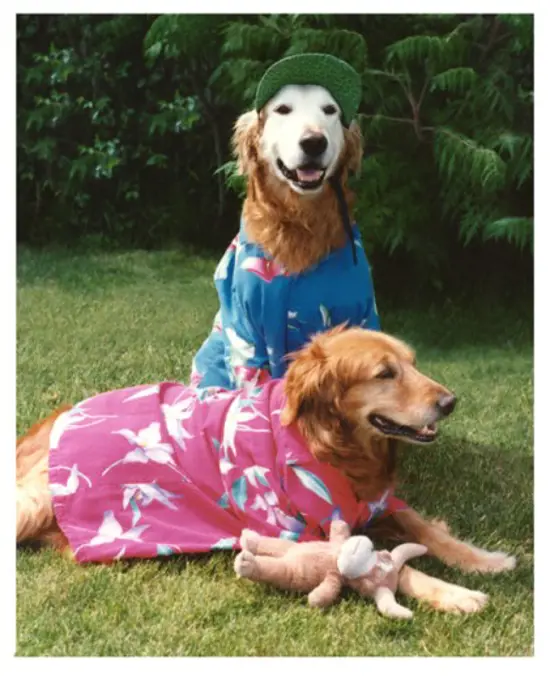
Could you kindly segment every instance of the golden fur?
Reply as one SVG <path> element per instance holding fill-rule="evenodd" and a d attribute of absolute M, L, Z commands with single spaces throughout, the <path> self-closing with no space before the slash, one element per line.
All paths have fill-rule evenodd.
<path fill-rule="evenodd" d="M 302 272 L 336 249 L 344 245 L 347 237 L 343 227 L 334 190 L 326 183 L 320 193 L 310 197 L 301 196 L 273 175 L 266 160 L 262 158 L 260 151 L 260 138 L 263 127 L 263 115 L 249 112 L 239 118 L 236 124 L 233 142 L 240 173 L 247 176 L 247 194 L 243 209 L 248 237 L 256 243 L 290 273 Z M 362 156 L 362 140 L 360 128 L 356 123 L 352 123 L 349 129 L 344 129 L 345 145 L 338 164 L 350 217 L 352 216 L 353 196 L 346 184 L 349 171 L 358 173 Z"/>
<path fill-rule="evenodd" d="M 358 498 L 367 500 L 375 498 L 395 481 L 395 440 L 386 438 L 369 423 L 367 415 L 376 412 L 413 427 L 420 427 L 426 421 L 435 400 L 448 390 L 419 372 L 414 365 L 414 354 L 405 344 L 383 333 L 352 329 L 338 328 L 315 337 L 309 345 L 297 352 L 285 378 L 287 401 L 281 420 L 288 425 L 295 423 L 309 444 L 312 454 L 342 470 L 349 478 Z M 55 420 L 63 408 L 30 429 L 17 443 L 17 541 L 38 540 L 64 549 L 68 544 L 55 521 L 48 483 L 49 436 Z M 432 555 L 465 571 L 498 571 L 513 568 L 515 560 L 501 553 L 490 553 L 462 542 L 452 536 L 443 522 L 425 520 L 410 508 L 397 513 L 392 517 L 403 537 L 424 544 Z M 401 572 L 399 587 L 405 594 L 428 602 L 434 607 L 448 611 L 476 611 L 485 605 L 486 598 L 483 594 L 446 583 L 406 566 Z M 389 364 L 395 369 L 395 378 L 381 381 L 380 374 Z"/>
<path fill-rule="evenodd" d="M 282 424 L 289 425 L 295 422 L 314 456 L 337 467 L 348 477 L 358 499 L 374 502 L 388 487 L 396 485 L 396 460 L 398 440 L 387 437 L 369 423 L 368 416 L 375 413 L 417 430 L 430 421 L 437 409 L 435 405 L 440 398 L 450 394 L 448 390 L 416 369 L 414 352 L 402 342 L 383 333 L 338 327 L 315 337 L 310 344 L 297 353 L 286 374 L 285 383 L 287 403 L 281 417 Z M 514 559 L 501 553 L 490 553 L 460 541 L 451 535 L 444 522 L 425 520 L 411 508 L 396 513 L 384 526 L 390 530 L 376 533 L 424 544 L 430 553 L 447 564 L 459 566 L 463 571 L 499 571 L 514 567 Z M 395 373 L 394 379 L 384 380 L 377 377 L 388 367 Z"/>
<path fill-rule="evenodd" d="M 421 375 L 411 367 L 414 375 L 407 380 L 391 381 L 391 395 L 387 394 L 388 383 L 375 377 L 377 371 L 385 365 L 387 356 L 391 352 L 405 364 L 413 354 L 401 343 L 380 333 L 367 333 L 358 329 L 350 329 L 343 334 L 340 327 L 317 336 L 307 347 L 297 353 L 297 359 L 290 365 L 286 379 L 287 404 L 282 415 L 283 424 L 288 425 L 295 421 L 314 456 L 339 468 L 349 477 L 358 498 L 373 501 L 395 482 L 394 442 L 386 438 L 368 424 L 361 411 L 365 403 L 379 404 L 384 400 L 392 405 L 392 416 L 397 410 L 402 417 L 408 403 L 416 405 L 420 392 L 428 399 L 434 400 L 436 391 L 445 389 Z M 418 384 L 413 391 L 407 382 L 421 383 L 423 379 L 430 385 L 430 390 Z"/>
<path fill-rule="evenodd" d="M 50 544 L 60 549 L 65 549 L 69 543 L 59 529 L 55 520 L 51 498 L 48 486 L 48 461 L 50 433 L 56 419 L 63 412 L 68 410 L 70 406 L 62 406 L 45 419 L 33 425 L 25 435 L 16 440 L 16 531 L 17 541 L 36 540 Z"/>

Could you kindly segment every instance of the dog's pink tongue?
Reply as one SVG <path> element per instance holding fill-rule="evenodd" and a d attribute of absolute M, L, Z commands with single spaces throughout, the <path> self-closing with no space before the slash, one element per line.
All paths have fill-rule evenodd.
<path fill-rule="evenodd" d="M 322 175 L 322 171 L 315 169 L 296 169 L 296 175 L 300 181 L 306 181 L 310 182 L 319 180 Z"/>

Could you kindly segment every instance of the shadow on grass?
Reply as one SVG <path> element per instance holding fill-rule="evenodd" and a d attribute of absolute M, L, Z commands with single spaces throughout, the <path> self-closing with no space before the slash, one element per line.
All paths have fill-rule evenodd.
<path fill-rule="evenodd" d="M 147 251 L 83 252 L 61 249 L 38 251 L 20 247 L 17 259 L 17 270 L 18 286 L 38 286 L 50 282 L 67 291 L 93 294 L 134 284 L 140 284 L 146 280 L 157 284 L 180 283 L 184 284 L 195 280 L 199 277 L 207 277 L 210 284 L 216 262 L 193 250 Z"/>
<path fill-rule="evenodd" d="M 401 486 L 409 503 L 433 516 L 441 516 L 450 522 L 456 531 L 470 535 L 474 533 L 503 532 L 502 538 L 514 542 L 524 542 L 531 547 L 533 543 L 533 457 L 529 450 L 520 451 L 513 448 L 484 445 L 463 437 L 447 437 L 444 442 L 435 445 L 427 452 L 406 451 L 403 455 L 400 468 Z"/>
<path fill-rule="evenodd" d="M 519 349 L 533 354 L 533 308 L 518 301 L 511 305 L 507 305 L 497 299 L 480 298 L 471 301 L 462 297 L 454 300 L 447 300 L 443 303 L 430 302 L 423 306 L 404 308 L 385 309 L 379 303 L 383 330 L 405 340 L 415 348 L 421 358 L 421 353 L 426 351 L 439 352 L 469 348 L 481 351 L 485 348 L 515 351 Z"/>

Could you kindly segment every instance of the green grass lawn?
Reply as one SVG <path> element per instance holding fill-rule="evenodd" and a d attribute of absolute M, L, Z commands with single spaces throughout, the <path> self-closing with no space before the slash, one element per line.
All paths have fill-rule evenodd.
<path fill-rule="evenodd" d="M 510 309 L 495 302 L 473 306 L 445 304 L 411 310 L 385 309 L 383 298 L 379 302 L 384 329 L 407 340 L 418 350 L 419 367 L 454 389 L 461 399 L 455 415 L 445 424 L 436 445 L 408 450 L 402 461 L 402 496 L 423 513 L 445 517 L 455 532 L 481 546 L 508 551 L 519 557 L 515 572 L 495 576 L 465 575 L 423 557 L 417 564 L 430 573 L 491 594 L 489 605 L 482 613 L 468 617 L 438 613 L 414 602 L 406 602 L 416 613 L 412 622 L 393 622 L 378 616 L 373 605 L 350 593 L 326 613 L 310 610 L 305 599 L 234 578 L 231 554 L 78 567 L 50 551 L 17 550 L 17 655 L 307 656 L 434 655 L 531 655 L 533 651 L 533 403 L 532 316 L 529 306 Z M 18 256 L 18 321 L 17 434 L 61 403 L 78 401 L 96 392 L 129 385 L 169 379 L 186 380 L 193 355 L 207 333 L 217 306 L 212 277 L 215 261 L 175 252 L 76 255 L 68 252 L 38 253 L 22 249 Z"/>

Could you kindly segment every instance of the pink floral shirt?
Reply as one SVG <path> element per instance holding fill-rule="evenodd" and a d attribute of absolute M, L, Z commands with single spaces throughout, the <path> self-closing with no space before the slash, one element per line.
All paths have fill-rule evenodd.
<path fill-rule="evenodd" d="M 280 417 L 284 399 L 281 380 L 272 380 L 261 386 L 229 391 L 218 388 L 191 388 L 174 382 L 116 390 L 87 399 L 58 417 L 50 437 L 50 485 L 56 518 L 79 562 L 101 562 L 122 558 L 145 558 L 176 553 L 189 553 L 238 548 L 238 539 L 243 528 L 254 529 L 266 535 L 302 541 L 327 537 L 331 518 L 340 517 L 358 529 L 375 515 L 392 512 L 406 506 L 388 493 L 370 503 L 356 501 L 346 478 L 336 468 L 313 459 L 296 427 L 282 427 Z"/>

